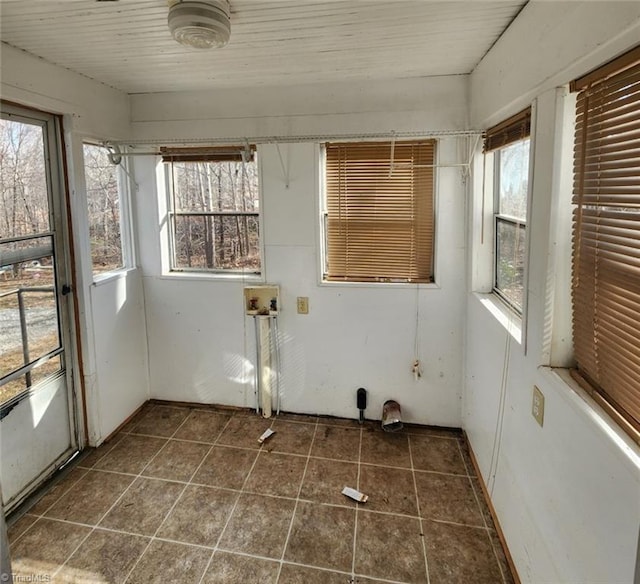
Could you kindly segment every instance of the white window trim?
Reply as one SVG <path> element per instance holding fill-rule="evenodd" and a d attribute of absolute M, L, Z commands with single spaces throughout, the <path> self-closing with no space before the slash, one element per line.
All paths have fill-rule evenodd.
<path fill-rule="evenodd" d="M 222 269 L 174 268 L 175 257 L 174 236 L 174 230 L 170 220 L 173 212 L 172 191 L 173 185 L 171 164 L 160 162 L 164 184 L 158 183 L 158 190 L 164 189 L 165 195 L 164 199 L 165 205 L 164 209 L 160 208 L 166 228 L 161 230 L 160 235 L 166 242 L 166 246 L 162 246 L 163 252 L 161 279 L 173 280 L 177 279 L 182 280 L 202 281 L 213 280 L 232 282 L 241 282 L 260 283 L 265 282 L 266 266 L 265 239 L 264 241 L 263 169 L 260 152 L 262 146 L 256 145 L 256 162 L 259 181 L 258 188 L 258 198 L 259 204 L 258 215 L 259 235 L 260 271 L 257 275 L 254 271 L 234 271 Z"/>
<path fill-rule="evenodd" d="M 123 247 L 123 261 L 124 265 L 121 272 L 130 270 L 136 268 L 136 250 L 134 232 L 134 215 L 132 198 L 132 194 L 137 191 L 137 185 L 134 179 L 134 172 L 133 159 L 128 157 L 123 157 L 118 167 L 119 175 L 119 190 L 122 183 L 122 190 L 120 199 L 121 213 L 121 239 Z M 126 153 L 126 147 L 122 150 Z"/>
<path fill-rule="evenodd" d="M 130 274 L 136 271 L 138 267 L 124 267 L 119 269 L 101 273 L 95 275 L 91 284 L 92 287 L 99 287 L 104 285 L 110 282 L 125 278 Z"/>
<path fill-rule="evenodd" d="M 502 148 L 497 150 L 498 156 L 494 152 L 492 158 L 493 171 L 492 188 L 493 193 L 492 204 L 491 224 L 493 252 L 492 271 L 491 291 L 508 309 L 521 318 L 525 314 L 526 308 L 528 273 L 529 241 L 529 221 L 531 214 L 531 198 L 533 174 L 534 145 L 533 140 L 529 136 L 529 169 L 526 218 L 523 222 L 499 213 L 499 191 L 500 185 L 499 176 L 499 162 L 501 158 L 500 152 Z M 523 287 L 522 310 L 518 309 L 497 286 L 497 270 L 498 266 L 497 245 L 497 222 L 501 217 L 519 227 L 524 224 L 525 237 L 524 244 L 524 260 Z"/>
<path fill-rule="evenodd" d="M 521 314 L 495 290 L 496 250 L 495 215 L 496 205 L 495 179 L 496 169 L 494 152 L 482 153 L 480 145 L 477 155 L 478 163 L 476 167 L 477 180 L 473 184 L 473 192 L 481 195 L 472 197 L 471 226 L 473 231 L 471 257 L 471 272 L 472 291 L 481 303 L 517 342 L 522 345 L 526 354 L 526 335 L 529 294 L 530 232 L 529 224 L 532 213 L 532 193 L 534 189 L 535 152 L 536 104 L 535 99 L 531 105 L 531 122 L 529 159 L 529 178 L 527 198 L 527 227 L 525 231 L 525 249 L 523 283 L 523 305 Z"/>
<path fill-rule="evenodd" d="M 94 286 L 103 284 L 121 277 L 136 269 L 136 256 L 134 243 L 132 201 L 131 193 L 135 185 L 133 181 L 130 160 L 123 156 L 116 169 L 118 190 L 118 199 L 120 215 L 120 233 L 122 266 L 113 270 L 96 273 L 93 269 L 93 254 L 90 238 L 88 242 L 89 250 L 89 261 L 91 265 L 91 281 Z M 86 174 L 84 164 L 84 146 L 89 145 L 104 148 L 103 141 L 84 137 L 82 141 L 83 157 L 83 176 L 86 189 Z M 87 234 L 89 234 L 89 223 L 88 202 L 85 197 L 84 207 L 87 226 Z"/>
<path fill-rule="evenodd" d="M 187 272 L 173 271 L 161 273 L 157 278 L 161 280 L 206 281 L 235 282 L 244 282 L 254 284 L 266 282 L 264 274 L 259 275 L 252 273 L 240 273 L 236 272 L 232 273 L 188 271 Z"/>
<path fill-rule="evenodd" d="M 516 311 L 497 294 L 494 289 L 496 259 L 495 254 L 494 212 L 495 208 L 495 157 L 493 152 L 483 153 L 479 151 L 476 158 L 481 168 L 476 167 L 476 173 L 477 179 L 474 183 L 473 192 L 481 194 L 474 199 L 471 214 L 471 224 L 473 232 L 472 243 L 471 277 L 473 293 L 480 303 L 513 338 L 517 343 L 522 344 L 523 316 Z M 525 274 L 529 257 L 525 257 Z"/>
<path fill-rule="evenodd" d="M 501 297 L 494 293 L 483 293 L 473 292 L 477 299 L 504 328 L 518 344 L 522 344 L 523 332 L 523 318 L 510 307 Z"/>
<path fill-rule="evenodd" d="M 326 203 L 326 185 L 325 181 L 326 169 L 326 151 L 323 143 L 316 143 L 315 168 L 316 175 L 315 182 L 318 190 L 317 203 L 316 240 L 318 244 L 317 279 L 317 285 L 321 287 L 356 288 L 399 288 L 406 289 L 412 287 L 427 290 L 440 290 L 441 286 L 438 280 L 439 268 L 438 220 L 439 214 L 439 175 L 437 168 L 439 164 L 441 149 L 441 142 L 437 138 L 434 159 L 433 196 L 433 211 L 434 215 L 433 222 L 434 235 L 433 246 L 433 282 L 370 282 L 348 281 L 330 281 L 325 279 L 326 267 L 326 242 L 325 217 L 327 212 Z"/>
<path fill-rule="evenodd" d="M 545 311 L 545 320 L 551 323 L 550 335 L 545 337 L 542 347 L 542 363 L 554 367 L 569 367 L 573 365 L 572 296 L 572 287 L 573 173 L 573 146 L 574 142 L 576 94 L 570 92 L 568 86 L 556 89 L 555 102 L 556 122 L 554 144 L 554 157 L 553 182 L 549 214 L 550 222 L 546 271 L 547 275 Z"/>

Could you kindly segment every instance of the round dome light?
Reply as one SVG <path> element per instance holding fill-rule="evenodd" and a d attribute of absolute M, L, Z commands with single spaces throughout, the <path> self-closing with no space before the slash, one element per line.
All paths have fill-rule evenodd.
<path fill-rule="evenodd" d="M 168 17 L 168 23 L 169 29 L 174 39 L 181 44 L 200 49 L 205 49 L 224 46 L 228 43 L 230 36 L 230 8 L 228 0 L 179 0 L 170 6 Z"/>

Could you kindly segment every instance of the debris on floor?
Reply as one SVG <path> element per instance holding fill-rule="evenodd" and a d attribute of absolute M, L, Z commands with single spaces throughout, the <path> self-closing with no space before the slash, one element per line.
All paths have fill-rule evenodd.
<path fill-rule="evenodd" d="M 342 495 L 343 494 L 349 497 L 358 502 L 364 503 L 368 500 L 368 496 L 352 488 L 345 486 L 342 491 Z"/>
<path fill-rule="evenodd" d="M 263 443 L 271 436 L 275 433 L 275 431 L 269 428 L 258 438 L 258 442 L 262 444 Z"/>
<path fill-rule="evenodd" d="M 79 457 L 12 519 L 9 527 L 15 582 L 35 582 L 45 569 L 51 581 L 163 584 L 183 582 L 274 582 L 280 570 L 280 582 L 351 584 L 427 582 L 427 560 L 431 584 L 471 583 L 514 584 L 482 493 L 481 484 L 472 467 L 462 433 L 406 424 L 402 433 L 388 434 L 377 424 L 310 416 L 275 422 L 273 429 L 263 433 L 271 424 L 247 412 L 152 404 L 133 418 L 109 443 Z"/>

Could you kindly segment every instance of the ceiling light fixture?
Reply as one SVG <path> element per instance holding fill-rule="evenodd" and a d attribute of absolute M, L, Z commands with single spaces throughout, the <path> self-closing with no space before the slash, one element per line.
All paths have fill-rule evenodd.
<path fill-rule="evenodd" d="M 228 0 L 173 0 L 170 4 L 168 19 L 168 27 L 174 39 L 181 44 L 200 49 L 205 49 L 224 46 L 229 42 L 231 28 L 230 23 L 230 8 Z"/>

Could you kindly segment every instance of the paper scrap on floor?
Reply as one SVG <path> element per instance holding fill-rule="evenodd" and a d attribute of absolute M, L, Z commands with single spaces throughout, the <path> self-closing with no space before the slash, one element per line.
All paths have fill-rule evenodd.
<path fill-rule="evenodd" d="M 269 428 L 258 438 L 258 442 L 260 443 L 264 443 L 267 439 L 275 433 L 275 431 Z"/>
<path fill-rule="evenodd" d="M 345 486 L 342 491 L 342 495 L 343 494 L 353 499 L 358 502 L 364 503 L 368 500 L 368 496 L 352 488 Z"/>

